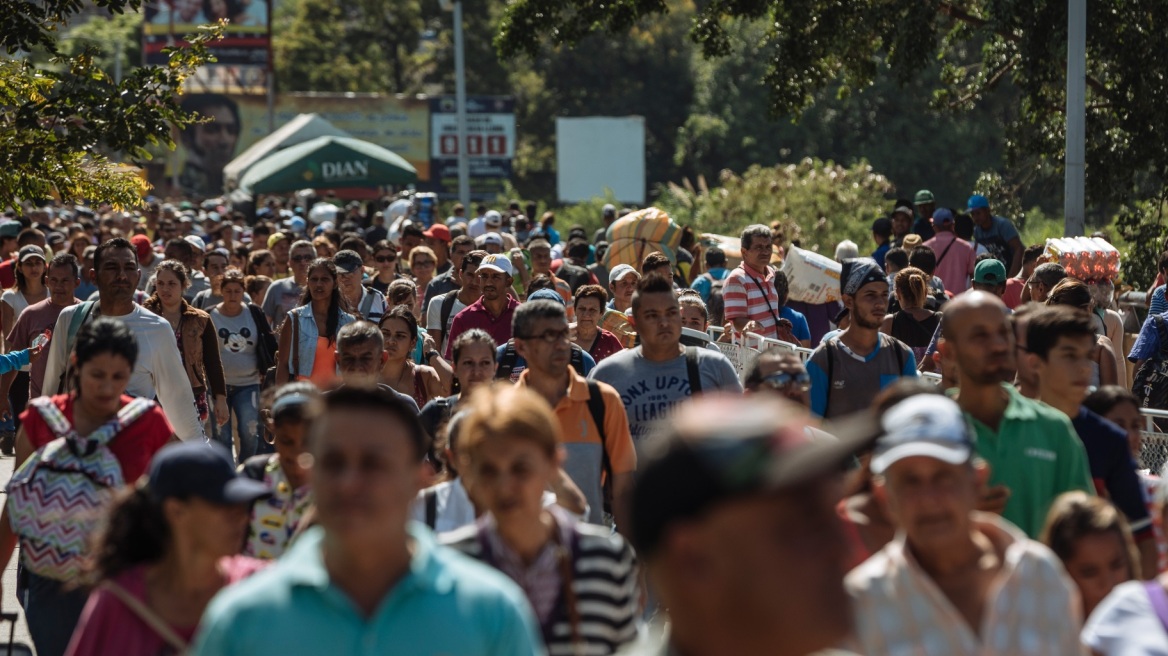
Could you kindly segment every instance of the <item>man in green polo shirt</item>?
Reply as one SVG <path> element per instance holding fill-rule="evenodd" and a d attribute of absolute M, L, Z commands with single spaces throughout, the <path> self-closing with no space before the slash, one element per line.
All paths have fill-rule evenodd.
<path fill-rule="evenodd" d="M 942 357 L 959 372 L 960 387 L 952 394 L 976 429 L 978 453 L 991 467 L 989 488 L 983 499 L 983 508 L 996 511 L 1034 538 L 1040 533 L 1049 507 L 1058 494 L 1072 490 L 1093 491 L 1086 453 L 1067 416 L 1048 406 L 1022 396 L 1007 380 L 1013 376 L 1016 344 L 1005 306 L 997 296 L 981 291 L 971 291 L 956 298 L 948 305 L 942 323 Z"/>
<path fill-rule="evenodd" d="M 191 656 L 292 656 L 402 654 L 456 654 L 460 656 L 531 656 L 545 653 L 537 625 L 523 592 L 503 574 L 436 544 L 433 534 L 420 525 L 408 522 L 409 508 L 422 483 L 426 436 L 412 411 L 391 392 L 383 389 L 345 386 L 324 397 L 325 412 L 313 428 L 314 487 L 319 525 L 303 534 L 281 560 L 241 584 L 229 588 L 210 602 Z"/>

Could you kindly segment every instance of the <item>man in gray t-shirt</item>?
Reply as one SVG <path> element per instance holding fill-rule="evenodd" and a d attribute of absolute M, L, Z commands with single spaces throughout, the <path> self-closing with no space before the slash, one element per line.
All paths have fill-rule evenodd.
<path fill-rule="evenodd" d="M 315 248 L 310 242 L 302 240 L 296 242 L 290 249 L 289 260 L 293 276 L 274 281 L 267 291 L 262 308 L 273 330 L 278 334 L 282 323 L 289 310 L 299 306 L 307 279 L 308 267 L 317 254 Z"/>
<path fill-rule="evenodd" d="M 628 415 L 631 435 L 636 442 L 649 435 L 655 422 L 669 415 L 672 408 L 693 395 L 687 358 L 695 357 L 702 393 L 721 391 L 742 393 L 742 387 L 732 364 L 721 352 L 709 349 L 694 348 L 688 351 L 681 344 L 681 318 L 679 306 L 670 279 L 659 275 L 650 275 L 640 281 L 632 301 L 632 315 L 641 340 L 641 346 L 612 355 L 601 361 L 588 377 L 609 384 L 620 394 Z"/>

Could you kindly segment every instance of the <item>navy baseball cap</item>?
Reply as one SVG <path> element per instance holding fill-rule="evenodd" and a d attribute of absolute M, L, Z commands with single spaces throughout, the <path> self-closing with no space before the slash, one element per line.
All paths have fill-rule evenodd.
<path fill-rule="evenodd" d="M 148 487 L 153 498 L 158 502 L 168 498 L 188 499 L 196 497 L 211 503 L 224 505 L 246 504 L 271 495 L 272 491 L 261 482 L 237 475 L 230 453 L 219 443 L 185 442 L 164 447 L 153 458 L 148 474 Z"/>

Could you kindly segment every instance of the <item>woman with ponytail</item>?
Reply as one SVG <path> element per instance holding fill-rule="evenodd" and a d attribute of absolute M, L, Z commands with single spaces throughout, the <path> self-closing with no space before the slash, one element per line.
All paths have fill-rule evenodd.
<path fill-rule="evenodd" d="M 898 339 L 911 348 L 918 362 L 923 356 L 941 319 L 941 313 L 930 311 L 924 307 L 929 295 L 929 276 L 921 269 L 910 266 L 901 270 L 895 275 L 894 286 L 900 309 L 895 313 L 886 316 L 880 330 Z"/>
<path fill-rule="evenodd" d="M 250 504 L 271 494 L 265 485 L 237 474 L 230 453 L 220 444 L 183 443 L 165 447 L 153 460 L 147 478 L 123 492 L 110 509 L 107 524 L 97 540 L 94 577 L 97 585 L 90 595 L 65 656 L 95 656 L 114 653 L 124 656 L 153 656 L 157 654 L 185 652 L 208 602 L 223 588 L 255 572 L 264 562 L 237 555 L 246 534 Z"/>

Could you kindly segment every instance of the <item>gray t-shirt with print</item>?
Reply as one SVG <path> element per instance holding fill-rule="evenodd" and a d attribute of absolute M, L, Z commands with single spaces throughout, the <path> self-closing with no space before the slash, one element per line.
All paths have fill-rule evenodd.
<path fill-rule="evenodd" d="M 650 434 L 656 422 L 668 416 L 673 407 L 690 397 L 691 391 L 685 354 L 664 362 L 652 362 L 643 357 L 640 346 L 615 354 L 601 361 L 588 377 L 609 384 L 619 393 L 627 411 L 631 435 L 636 443 Z M 742 386 L 732 364 L 719 350 L 697 348 L 697 354 L 702 394 L 714 391 L 742 392 Z"/>
<path fill-rule="evenodd" d="M 238 316 L 232 317 L 224 315 L 216 305 L 209 313 L 216 330 L 226 384 L 232 386 L 242 386 L 258 384 L 260 372 L 257 367 L 256 355 L 257 329 L 250 310 L 245 306 Z"/>

